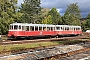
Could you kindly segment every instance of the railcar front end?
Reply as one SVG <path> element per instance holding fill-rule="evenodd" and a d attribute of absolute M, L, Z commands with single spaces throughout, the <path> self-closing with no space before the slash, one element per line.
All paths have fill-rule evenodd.
<path fill-rule="evenodd" d="M 11 38 L 23 37 L 24 35 L 24 31 L 22 31 L 22 28 L 20 24 L 10 24 L 9 30 L 8 33 L 8 37 Z"/>

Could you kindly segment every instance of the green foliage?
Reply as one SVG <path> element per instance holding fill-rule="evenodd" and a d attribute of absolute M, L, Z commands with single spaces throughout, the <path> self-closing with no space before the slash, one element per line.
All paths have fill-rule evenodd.
<path fill-rule="evenodd" d="M 47 18 L 48 13 L 50 9 L 46 8 L 42 8 L 41 11 L 41 18 L 39 19 L 41 19 L 40 23 L 42 23 L 43 19 L 44 21 L 46 17 Z"/>
<path fill-rule="evenodd" d="M 41 11 L 43 17 L 46 17 L 47 16 L 49 11 L 51 10 L 47 8 L 43 8 Z"/>
<path fill-rule="evenodd" d="M 87 29 L 86 24 L 87 20 L 85 20 L 81 22 L 81 26 L 83 31 L 86 31 Z"/>
<path fill-rule="evenodd" d="M 21 19 L 21 18 L 23 15 L 23 13 L 17 12 L 14 14 L 13 13 L 14 22 L 22 22 Z"/>
<path fill-rule="evenodd" d="M 56 9 L 57 8 L 53 8 L 49 11 L 50 12 L 47 14 L 52 16 L 52 23 L 57 25 L 58 24 L 62 24 L 61 16 L 60 15 Z"/>
<path fill-rule="evenodd" d="M 22 17 L 21 16 L 21 21 L 27 23 L 37 23 L 40 19 L 41 8 L 40 5 L 40 0 L 24 0 L 24 2 L 25 3 L 21 4 L 20 12 L 24 13 Z"/>
<path fill-rule="evenodd" d="M 72 25 L 81 25 L 80 20 L 81 17 L 79 8 L 77 4 L 78 3 L 72 3 L 74 4 L 70 4 L 66 10 L 66 11 L 63 17 L 63 24 Z"/>
<path fill-rule="evenodd" d="M 52 24 L 52 16 L 50 15 L 46 17 L 44 18 L 46 19 L 42 20 L 42 24 Z"/>
<path fill-rule="evenodd" d="M 88 18 L 86 24 L 86 29 L 89 29 L 90 31 L 90 12 L 87 17 Z"/>
<path fill-rule="evenodd" d="M 14 16 L 16 13 L 17 5 L 16 7 L 17 1 L 18 0 L 0 0 L 0 34 L 6 34 L 8 32 L 9 24 L 14 22 L 14 20 L 15 16 Z"/>

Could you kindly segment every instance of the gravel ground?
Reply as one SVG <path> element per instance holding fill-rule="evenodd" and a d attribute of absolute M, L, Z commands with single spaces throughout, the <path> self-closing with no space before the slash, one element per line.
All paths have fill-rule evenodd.
<path fill-rule="evenodd" d="M 69 57 L 65 57 L 60 59 L 61 60 L 90 60 L 90 51 L 86 51 L 86 52 L 73 55 Z"/>
<path fill-rule="evenodd" d="M 59 46 L 55 46 L 43 49 L 40 49 L 36 50 L 38 49 L 31 51 L 24 52 L 22 53 L 14 54 L 7 56 L 0 56 L 0 60 L 35 60 L 44 58 L 54 56 L 59 54 L 63 54 L 74 51 L 79 50 L 86 48 L 89 48 L 90 46 L 90 42 L 85 42 L 87 43 L 82 43 L 73 45 L 69 45 Z M 89 60 L 90 58 L 90 51 L 88 51 L 83 53 L 72 55 L 73 56 L 64 57 L 60 59 L 57 60 L 85 60 L 85 59 Z"/>
<path fill-rule="evenodd" d="M 31 51 L 24 53 L 17 54 L 13 55 L 5 56 L 0 57 L 1 60 L 35 60 L 44 58 L 54 56 L 60 54 L 67 53 L 73 51 L 79 50 L 85 48 L 83 46 L 76 44 L 74 45 L 68 45 L 60 46 L 56 46 L 45 49 L 41 50 L 37 50 L 30 52 Z"/>

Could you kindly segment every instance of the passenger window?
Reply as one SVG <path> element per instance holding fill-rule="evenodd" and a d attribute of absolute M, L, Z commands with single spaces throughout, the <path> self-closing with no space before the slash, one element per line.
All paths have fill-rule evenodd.
<path fill-rule="evenodd" d="M 69 27 L 67 27 L 67 30 L 69 30 Z"/>
<path fill-rule="evenodd" d="M 38 31 L 38 26 L 35 26 L 35 31 Z"/>
<path fill-rule="evenodd" d="M 73 28 L 70 29 L 73 30 Z"/>
<path fill-rule="evenodd" d="M 64 31 L 64 26 L 63 29 Z"/>
<path fill-rule="evenodd" d="M 80 28 L 77 29 L 80 30 Z"/>
<path fill-rule="evenodd" d="M 61 29 L 62 31 L 62 26 Z"/>
<path fill-rule="evenodd" d="M 18 25 L 14 25 L 14 29 L 18 29 Z"/>
<path fill-rule="evenodd" d="M 30 26 L 30 31 L 34 31 L 34 26 Z"/>
<path fill-rule="evenodd" d="M 53 28 L 55 27 L 51 27 L 52 32 L 53 30 Z"/>
<path fill-rule="evenodd" d="M 21 29 L 21 26 L 19 26 L 19 29 Z"/>
<path fill-rule="evenodd" d="M 78 28 L 75 29 L 78 30 Z"/>
<path fill-rule="evenodd" d="M 53 32 L 55 29 L 55 27 L 53 27 Z"/>
<path fill-rule="evenodd" d="M 57 30 L 60 30 L 60 27 L 56 27 Z"/>
<path fill-rule="evenodd" d="M 47 31 L 50 30 L 52 29 L 49 27 L 47 27 Z"/>
<path fill-rule="evenodd" d="M 42 30 L 42 27 L 39 27 L 39 30 Z"/>
<path fill-rule="evenodd" d="M 76 30 L 76 28 L 73 29 Z"/>
<path fill-rule="evenodd" d="M 65 30 L 67 30 L 67 27 L 65 27 Z"/>
<path fill-rule="evenodd" d="M 43 27 L 43 30 L 46 31 L 46 27 Z"/>
<path fill-rule="evenodd" d="M 29 26 L 26 26 L 26 31 L 29 31 Z"/>
<path fill-rule="evenodd" d="M 23 25 L 22 28 L 23 31 L 25 29 Z"/>

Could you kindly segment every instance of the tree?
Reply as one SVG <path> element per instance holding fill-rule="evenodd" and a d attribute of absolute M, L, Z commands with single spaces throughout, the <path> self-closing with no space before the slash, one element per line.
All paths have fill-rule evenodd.
<path fill-rule="evenodd" d="M 58 14 L 58 10 L 57 12 L 56 8 L 52 8 L 48 13 L 48 15 L 51 15 L 52 17 L 52 23 L 57 25 L 58 24 L 62 24 L 62 22 L 61 17 L 59 12 Z"/>
<path fill-rule="evenodd" d="M 42 20 L 42 24 L 52 24 L 52 16 L 50 15 L 46 17 L 44 18 L 46 19 Z"/>
<path fill-rule="evenodd" d="M 90 29 L 90 12 L 87 16 L 86 28 L 86 29 Z"/>
<path fill-rule="evenodd" d="M 80 10 L 77 4 L 78 3 L 72 3 L 74 4 L 70 4 L 66 10 L 65 15 L 64 13 L 63 20 L 64 24 L 71 25 L 81 25 L 80 21 L 81 15 L 80 14 Z"/>
<path fill-rule="evenodd" d="M 41 11 L 41 19 L 40 23 L 42 23 L 42 19 L 43 20 L 47 17 L 48 13 L 50 10 L 51 9 L 46 8 L 42 8 Z"/>
<path fill-rule="evenodd" d="M 16 7 L 17 1 L 18 0 L 0 0 L 0 34 L 6 34 L 8 32 L 9 24 L 14 22 L 14 20 L 16 12 L 17 6 Z"/>
<path fill-rule="evenodd" d="M 22 5 L 21 3 L 20 12 L 24 13 L 21 19 L 23 22 L 30 23 L 37 23 L 40 19 L 41 8 L 40 5 L 40 0 L 24 0 L 24 3 Z"/>
<path fill-rule="evenodd" d="M 44 17 L 48 15 L 48 12 L 51 10 L 47 8 L 44 8 L 40 11 L 42 12 L 42 16 L 44 16 Z"/>
<path fill-rule="evenodd" d="M 87 20 L 83 20 L 81 23 L 82 31 L 86 31 L 87 29 L 86 24 Z"/>

